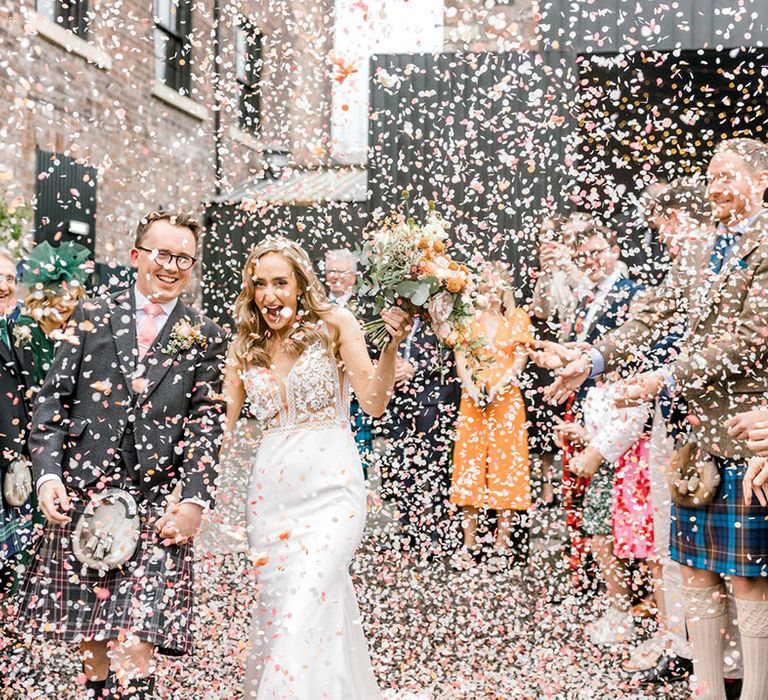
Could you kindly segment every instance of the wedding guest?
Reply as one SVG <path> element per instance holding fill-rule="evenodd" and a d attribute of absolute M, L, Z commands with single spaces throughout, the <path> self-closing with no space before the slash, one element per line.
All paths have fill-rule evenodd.
<path fill-rule="evenodd" d="M 682 575 L 679 564 L 670 558 L 671 502 L 668 481 L 676 441 L 683 439 L 687 433 L 687 409 L 682 399 L 663 392 L 656 402 L 651 428 L 649 449 L 651 498 L 654 528 L 654 557 L 648 561 L 654 585 L 653 600 L 656 611 L 656 632 L 630 652 L 624 668 L 630 671 L 641 671 L 642 683 L 663 683 L 682 680 L 692 673 L 692 654 L 685 626 Z M 711 208 L 703 184 L 688 177 L 674 181 L 656 195 L 648 207 L 648 215 L 673 265 L 679 265 L 688 247 L 713 238 L 715 231 Z M 737 626 L 730 615 L 726 625 L 723 667 L 728 698 L 738 693 L 742 672 L 740 644 Z M 675 357 L 685 329 L 683 317 L 644 355 L 645 366 L 659 368 Z M 729 605 L 734 606 L 732 590 L 728 584 Z M 682 275 L 691 272 L 681 269 Z"/>
<path fill-rule="evenodd" d="M 463 547 L 458 554 L 458 565 L 471 564 L 479 553 L 477 535 L 479 514 L 490 509 L 497 513 L 497 530 L 488 567 L 500 569 L 507 558 L 514 555 L 524 559 L 527 553 L 527 527 L 523 515 L 531 506 L 530 468 L 524 402 L 517 380 L 527 361 L 526 345 L 533 341 L 528 314 L 514 305 L 514 292 L 506 266 L 497 263 L 485 265 L 481 271 L 478 289 L 478 312 L 470 325 L 470 339 L 486 339 L 487 364 L 473 370 L 463 352 L 456 352 L 456 365 L 461 384 L 461 400 L 453 456 L 453 470 L 450 502 L 462 507 Z"/>
<path fill-rule="evenodd" d="M 579 211 L 566 216 L 544 217 L 539 230 L 537 251 L 539 267 L 530 308 L 534 332 L 537 338 L 547 341 L 563 341 L 568 339 L 568 334 L 579 295 L 592 286 L 574 261 L 578 238 L 594 225 L 590 216 Z M 550 369 L 531 363 L 526 370 L 523 385 L 529 387 L 524 393 L 529 425 L 529 443 L 531 452 L 537 454 L 540 460 L 542 485 L 541 499 L 544 504 L 551 504 L 554 499 L 552 468 L 559 451 L 552 438 L 556 419 L 563 418 L 564 408 L 545 401 L 543 391 L 554 380 Z"/>
<path fill-rule="evenodd" d="M 362 310 L 353 289 L 357 279 L 358 258 L 352 251 L 347 249 L 336 249 L 325 252 L 325 274 L 329 292 L 328 296 L 331 303 L 347 308 L 362 322 Z M 358 401 L 352 396 L 350 403 L 350 418 L 352 422 L 353 432 L 363 466 L 363 471 L 367 476 L 367 471 L 373 452 L 373 430 L 372 419 L 361 409 Z"/>
<path fill-rule="evenodd" d="M 617 516 L 624 516 L 636 509 L 645 513 L 645 531 L 639 528 L 629 533 L 629 544 L 640 548 L 630 554 L 639 558 L 646 557 L 652 545 L 650 508 L 634 502 L 617 513 L 616 482 L 621 472 L 628 467 L 623 461 L 636 455 L 635 446 L 647 420 L 649 413 L 645 406 L 617 409 L 614 405 L 614 398 L 620 385 L 615 383 L 590 387 L 582 406 L 583 421 L 560 422 L 556 429 L 556 435 L 561 442 L 566 440 L 573 446 L 574 452 L 568 462 L 567 468 L 573 475 L 589 479 L 583 499 L 583 530 L 589 537 L 589 548 L 597 563 L 609 597 L 609 606 L 602 617 L 586 626 L 585 633 L 594 644 L 612 646 L 634 640 L 637 633 L 631 612 L 631 595 L 627 579 L 628 573 L 625 562 L 630 552 L 617 546 L 617 535 L 626 546 L 627 540 L 624 533 L 617 533 Z"/>
<path fill-rule="evenodd" d="M 408 336 L 400 347 L 396 367 L 395 389 L 386 414 L 380 423 L 382 432 L 388 441 L 388 466 L 382 465 L 382 478 L 396 505 L 398 513 L 400 547 L 422 561 L 445 555 L 451 549 L 449 507 L 450 465 L 453 440 L 453 428 L 458 410 L 459 389 L 451 351 L 440 342 L 430 327 L 417 317 Z"/>
<path fill-rule="evenodd" d="M 24 306 L 14 326 L 14 339 L 16 347 L 29 349 L 27 356 L 34 363 L 27 368 L 33 387 L 38 388 L 44 380 L 53 361 L 56 342 L 62 339 L 64 330 L 77 304 L 86 294 L 85 284 L 93 269 L 93 263 L 89 260 L 91 253 L 86 247 L 73 242 L 65 242 L 56 247 L 45 241 L 36 246 L 25 263 L 23 280 L 29 291 L 24 301 Z"/>
<path fill-rule="evenodd" d="M 17 259 L 11 251 L 5 248 L 0 248 L 0 319 L 6 319 L 13 320 L 18 314 L 20 307 L 20 303 L 16 296 L 18 279 Z"/>
<path fill-rule="evenodd" d="M 329 300 L 333 303 L 356 312 L 357 302 L 354 295 L 354 286 L 357 280 L 357 274 L 358 260 L 354 253 L 347 249 L 335 249 L 325 252 L 325 275 L 327 283 Z"/>
<path fill-rule="evenodd" d="M 191 541 L 199 527 L 203 510 L 213 505 L 218 447 L 225 413 L 221 385 L 225 341 L 223 329 L 179 300 L 195 264 L 200 226 L 188 214 L 160 211 L 143 216 L 137 227 L 131 260 L 138 270 L 135 286 L 106 298 L 87 298 L 77 305 L 34 406 L 28 445 L 41 509 L 48 522 L 37 543 L 20 592 L 20 625 L 33 634 L 79 645 L 87 687 L 92 697 L 148 698 L 153 695 L 155 654 L 182 655 L 192 650 L 193 552 Z M 108 505 L 122 515 L 110 523 L 117 531 L 97 525 Z M 176 487 L 180 490 L 179 502 L 169 498 Z"/>
<path fill-rule="evenodd" d="M 757 408 L 768 398 L 764 320 L 768 311 L 768 266 L 764 253 L 768 244 L 768 226 L 763 201 L 768 184 L 768 145 L 754 139 L 738 138 L 720 142 L 707 168 L 707 192 L 718 227 L 717 236 L 687 250 L 683 267 L 689 274 L 669 279 L 655 294 L 646 296 L 629 323 L 563 368 L 549 395 L 555 400 L 561 399 L 586 378 L 617 366 L 682 313 L 686 318 L 686 332 L 677 357 L 659 369 L 642 373 L 626 382 L 624 402 L 651 401 L 665 389 L 687 400 L 691 429 L 691 457 L 704 468 L 714 464 L 720 482 L 696 506 L 672 504 L 671 556 L 683 569 L 686 624 L 693 648 L 698 697 L 717 700 L 725 698 L 722 661 L 726 623 L 729 614 L 723 576 L 732 577 L 736 606 L 744 660 L 743 700 L 768 697 L 768 666 L 764 663 L 768 649 L 768 519 L 762 503 L 745 503 L 741 482 L 750 475 L 747 469 L 748 447 L 740 442 L 741 430 L 725 422 L 737 413 Z"/>
<path fill-rule="evenodd" d="M 27 379 L 23 373 L 23 366 L 13 345 L 13 315 L 17 313 L 16 286 L 16 259 L 10 251 L 0 248 L 0 393 L 4 399 L 0 417 L 0 600 L 17 587 L 16 568 L 30 530 L 30 507 L 27 501 L 13 505 L 6 500 L 4 485 L 11 470 L 27 468 L 16 464 L 27 457 L 26 437 L 29 414 L 26 398 Z"/>
<path fill-rule="evenodd" d="M 56 341 L 62 339 L 64 329 L 78 301 L 85 296 L 85 283 L 92 271 L 89 249 L 69 241 L 55 248 L 45 241 L 36 246 L 24 264 L 23 282 L 29 291 L 20 314 L 12 325 L 11 340 L 16 363 L 25 380 L 26 390 L 24 398 L 27 414 L 31 414 L 33 397 L 43 382 L 52 363 Z M 20 528 L 18 534 L 22 547 L 16 559 L 16 567 L 23 571 L 29 561 L 33 533 L 41 528 L 45 521 L 38 507 L 36 494 L 33 489 L 26 503 L 18 509 Z"/>
<path fill-rule="evenodd" d="M 585 278 L 593 286 L 579 295 L 574 313 L 568 326 L 568 340 L 576 344 L 592 343 L 627 319 L 631 300 L 642 288 L 639 284 L 628 278 L 626 266 L 620 262 L 620 251 L 613 234 L 610 230 L 593 225 L 585 230 L 578 242 L 576 259 Z M 563 476 L 563 500 L 571 545 L 570 564 L 578 584 L 583 573 L 582 568 L 585 561 L 586 544 L 582 528 L 582 502 L 589 477 L 572 475 L 567 465 L 572 453 L 572 446 L 566 438 L 562 453 L 565 470 Z M 569 397 L 565 405 L 564 422 L 583 421 L 581 413 L 589 384 Z"/>

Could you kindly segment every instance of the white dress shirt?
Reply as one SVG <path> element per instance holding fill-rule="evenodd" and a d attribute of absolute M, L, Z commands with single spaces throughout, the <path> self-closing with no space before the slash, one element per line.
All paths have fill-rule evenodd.
<path fill-rule="evenodd" d="M 329 298 L 332 303 L 337 305 L 343 308 L 347 308 L 352 297 L 352 292 L 338 298 L 331 294 L 329 294 Z"/>
<path fill-rule="evenodd" d="M 644 432 L 645 425 L 652 409 L 652 403 L 629 407 L 619 408 L 614 404 L 618 394 L 623 388 L 623 381 L 589 388 L 583 407 L 584 425 L 587 432 L 593 436 L 590 446 L 598 450 L 606 461 L 613 464 L 631 447 Z"/>

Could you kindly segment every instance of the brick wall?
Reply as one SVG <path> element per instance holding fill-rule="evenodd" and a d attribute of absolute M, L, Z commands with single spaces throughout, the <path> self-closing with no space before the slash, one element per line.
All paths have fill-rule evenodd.
<path fill-rule="evenodd" d="M 12 0 L 0 8 L 0 185 L 7 200 L 21 194 L 27 201 L 35 194 L 35 147 L 80 158 L 99 169 L 97 192 L 97 260 L 108 258 L 127 263 L 130 235 L 139 214 L 159 205 L 174 205 L 202 212 L 201 203 L 214 195 L 213 0 L 194 2 L 191 100 L 204 113 L 194 116 L 153 96 L 154 50 L 152 3 L 133 0 L 91 2 L 94 13 L 88 43 L 111 59 L 111 68 L 101 67 L 38 33 L 33 0 Z M 262 148 L 278 144 L 289 148 L 296 165 L 322 164 L 328 160 L 330 79 L 328 56 L 332 39 L 332 0 L 294 1 L 257 0 L 235 3 L 222 0 L 221 49 L 221 101 L 223 190 L 263 171 Z M 239 94 L 234 73 L 234 19 L 240 10 L 264 33 L 262 99 L 263 129 L 256 139 L 238 132 Z"/>

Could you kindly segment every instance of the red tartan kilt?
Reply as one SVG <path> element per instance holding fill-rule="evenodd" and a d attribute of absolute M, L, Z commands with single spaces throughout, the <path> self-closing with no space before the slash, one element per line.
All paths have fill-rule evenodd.
<path fill-rule="evenodd" d="M 193 608 L 193 544 L 163 546 L 155 530 L 155 523 L 162 511 L 161 507 L 148 505 L 144 502 L 139 504 L 141 519 L 139 544 L 133 558 L 121 568 L 103 573 L 83 565 L 75 558 L 71 545 L 71 536 L 84 506 L 76 503 L 71 523 L 60 526 L 47 525 L 37 542 L 19 594 L 19 629 L 57 640 L 76 643 L 85 639 L 104 640 L 116 638 L 123 632 L 133 632 L 141 639 L 157 646 L 160 653 L 176 656 L 189 653 L 193 646 L 191 627 Z"/>
<path fill-rule="evenodd" d="M 587 545 L 587 539 L 582 532 L 582 500 L 590 480 L 588 477 L 577 477 L 567 470 L 568 464 L 575 451 L 571 445 L 566 441 L 562 450 L 563 475 L 562 480 L 563 505 L 566 512 L 566 524 L 570 539 L 569 564 L 572 571 L 578 571 L 583 567 Z M 574 398 L 573 394 L 567 401 L 563 421 L 568 422 L 574 422 L 573 406 Z"/>

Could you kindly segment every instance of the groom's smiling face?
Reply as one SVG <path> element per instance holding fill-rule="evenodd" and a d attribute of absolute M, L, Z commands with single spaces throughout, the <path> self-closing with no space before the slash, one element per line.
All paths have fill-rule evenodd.
<path fill-rule="evenodd" d="M 162 304 L 170 302 L 180 296 L 191 274 L 192 267 L 185 270 L 180 268 L 177 261 L 179 256 L 195 258 L 197 245 L 192 231 L 186 227 L 176 226 L 165 220 L 159 220 L 152 223 L 142 238 L 138 247 L 131 249 L 131 260 L 137 268 L 137 279 L 136 284 L 138 291 L 153 302 Z M 159 263 L 158 257 L 159 253 L 170 253 L 174 258 L 164 264 Z"/>

